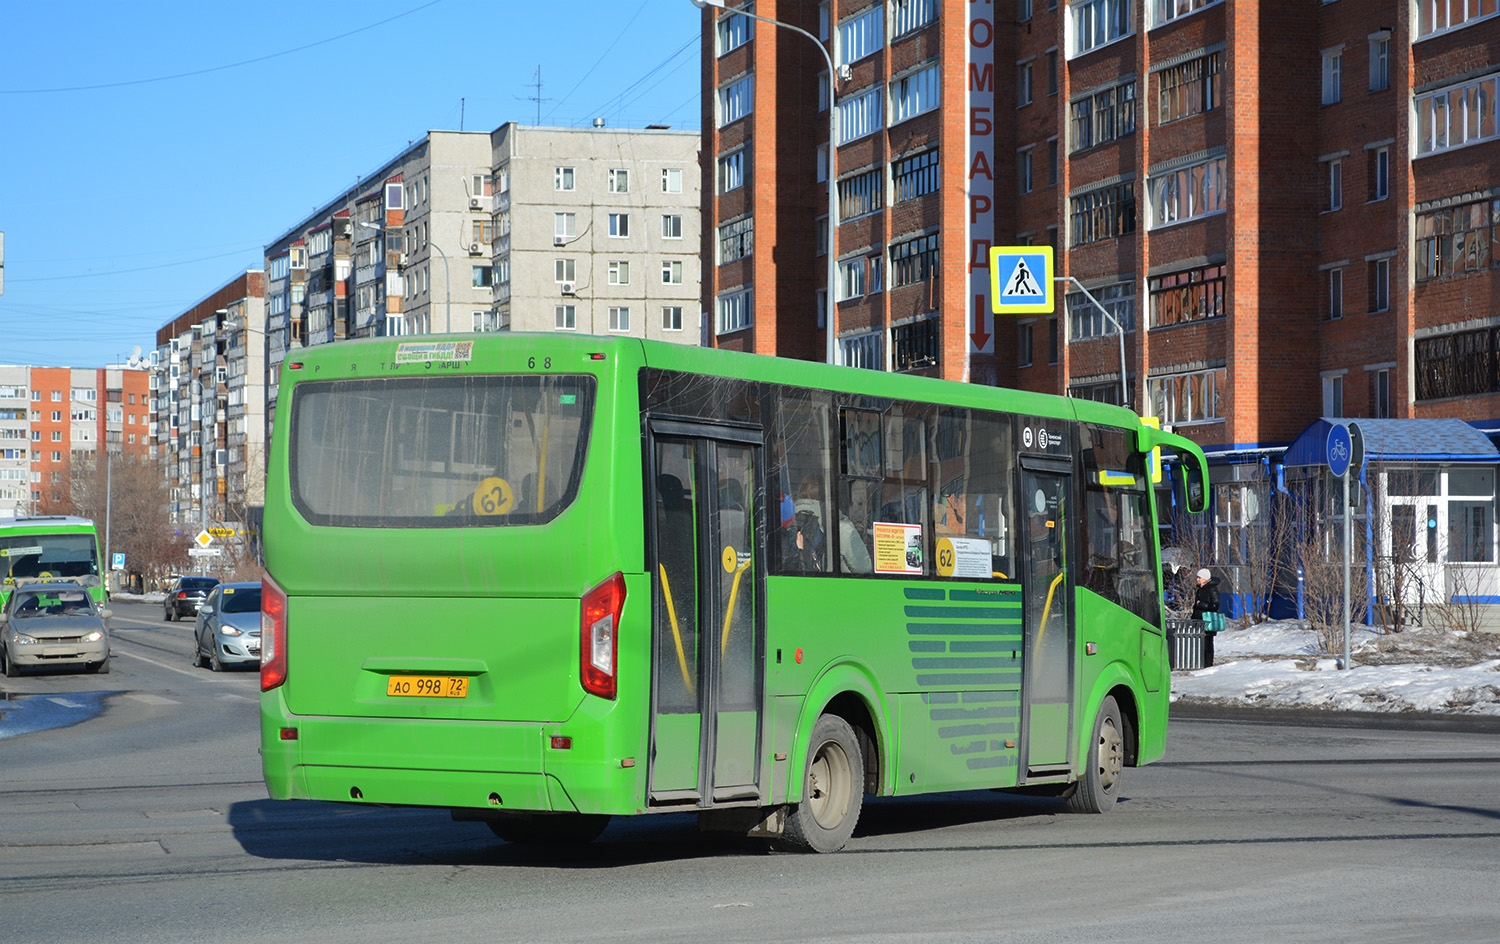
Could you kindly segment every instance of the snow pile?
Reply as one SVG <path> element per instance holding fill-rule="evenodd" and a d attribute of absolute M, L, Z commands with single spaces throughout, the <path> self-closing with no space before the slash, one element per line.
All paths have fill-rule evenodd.
<path fill-rule="evenodd" d="M 1172 673 L 1173 702 L 1269 708 L 1316 708 L 1347 711 L 1415 712 L 1500 716 L 1500 636 L 1422 629 L 1387 635 L 1361 626 L 1351 630 L 1352 669 L 1339 670 L 1338 660 L 1322 653 L 1316 634 L 1301 622 L 1272 622 L 1220 633 L 1216 642 L 1214 667 Z"/>

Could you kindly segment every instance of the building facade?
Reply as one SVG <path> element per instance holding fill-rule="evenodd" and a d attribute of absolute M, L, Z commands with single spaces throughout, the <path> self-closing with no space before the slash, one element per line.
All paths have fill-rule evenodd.
<path fill-rule="evenodd" d="M 1218 465 L 1220 560 L 1231 562 L 1234 528 L 1247 526 L 1245 490 L 1264 487 L 1285 447 L 1320 418 L 1462 419 L 1485 429 L 1500 427 L 1500 185 L 1495 93 L 1500 76 L 1500 15 L 1495 0 L 1296 0 L 1015 0 L 979 5 L 957 0 L 760 0 L 745 8 L 818 35 L 835 64 L 831 95 L 823 55 L 806 39 L 732 12 L 705 10 L 703 35 L 704 165 L 705 294 L 716 346 L 822 360 L 829 124 L 834 140 L 837 361 L 1126 403 L 1201 443 Z M 1059 297 L 1054 314 L 993 319 L 975 278 L 989 244 L 1054 246 Z M 1463 497 L 1490 510 L 1464 521 L 1495 560 L 1494 470 L 1482 482 L 1465 472 Z"/>
<path fill-rule="evenodd" d="M 0 365 L 0 516 L 71 513 L 72 476 L 93 469 L 103 442 L 114 456 L 148 456 L 152 433 L 148 371 L 123 367 L 95 369 Z"/>
<path fill-rule="evenodd" d="M 169 482 L 171 523 L 182 528 L 254 526 L 264 502 L 268 331 L 264 272 L 252 269 L 232 280 L 157 330 L 156 362 L 151 375 L 155 428 L 151 454 L 160 461 L 164 478 Z"/>
<path fill-rule="evenodd" d="M 509 122 L 492 133 L 494 194 L 492 299 L 495 326 L 511 330 L 620 334 L 699 344 L 699 135 L 660 128 L 633 130 L 531 127 Z"/>

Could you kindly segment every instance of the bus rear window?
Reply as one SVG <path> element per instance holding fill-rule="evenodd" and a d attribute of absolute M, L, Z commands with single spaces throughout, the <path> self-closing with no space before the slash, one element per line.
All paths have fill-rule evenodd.
<path fill-rule="evenodd" d="M 583 468 L 594 399 L 595 379 L 585 375 L 484 375 L 308 382 L 296 386 L 290 422 L 290 482 L 293 504 L 310 524 L 326 526 L 375 528 L 528 525 L 548 522 L 574 501 Z"/>

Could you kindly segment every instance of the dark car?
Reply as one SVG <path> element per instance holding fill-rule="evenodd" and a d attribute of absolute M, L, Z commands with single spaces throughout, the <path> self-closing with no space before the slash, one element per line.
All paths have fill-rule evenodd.
<path fill-rule="evenodd" d="M 219 584 L 218 578 L 206 577 L 183 576 L 173 580 L 168 589 L 164 602 L 164 618 L 168 621 L 173 621 L 181 618 L 185 615 L 195 615 L 212 590 Z"/>
<path fill-rule="evenodd" d="M 110 645 L 106 621 L 111 611 L 98 607 L 83 586 L 72 583 L 26 584 L 14 590 L 0 614 L 0 657 L 7 677 L 18 677 L 24 667 L 72 666 L 96 673 L 107 673 L 109 669 Z"/>
<path fill-rule="evenodd" d="M 195 624 L 195 664 L 200 667 L 206 665 L 214 671 L 222 671 L 233 665 L 259 665 L 261 634 L 261 584 L 257 582 L 221 584 L 213 589 L 205 603 L 200 607 Z"/>

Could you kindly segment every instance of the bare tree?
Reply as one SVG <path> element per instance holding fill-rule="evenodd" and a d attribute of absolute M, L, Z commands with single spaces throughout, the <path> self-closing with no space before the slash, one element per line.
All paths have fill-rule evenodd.
<path fill-rule="evenodd" d="M 128 570 L 154 581 L 187 565 L 191 535 L 175 532 L 170 520 L 169 488 L 156 461 L 142 457 L 116 456 L 110 464 L 88 459 L 74 461 L 70 469 L 69 512 L 94 519 L 103 541 L 107 526 L 110 551 L 125 553 Z"/>

